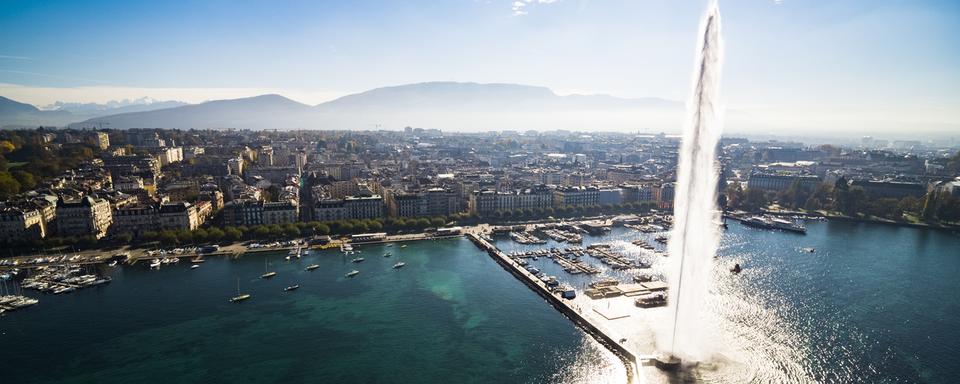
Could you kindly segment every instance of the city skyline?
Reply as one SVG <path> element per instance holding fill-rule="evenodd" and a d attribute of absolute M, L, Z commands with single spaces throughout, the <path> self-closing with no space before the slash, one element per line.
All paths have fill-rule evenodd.
<path fill-rule="evenodd" d="M 607 94 L 619 97 L 657 97 L 684 102 L 689 89 L 697 16 L 706 2 L 668 4 L 656 2 L 538 1 L 465 1 L 428 4 L 398 4 L 390 2 L 320 3 L 168 3 L 158 6 L 139 3 L 6 3 L 0 21 L 4 49 L 0 53 L 0 95 L 43 107 L 57 102 L 99 102 L 146 97 L 192 103 L 276 93 L 310 105 L 379 87 L 431 81 L 509 83 L 549 87 L 559 94 Z M 954 133 L 960 125 L 956 47 L 949 37 L 957 34 L 958 7 L 950 2 L 848 1 L 814 4 L 791 1 L 727 1 L 723 2 L 727 52 L 722 93 L 730 132 L 789 134 L 798 129 L 817 134 L 837 132 L 888 133 L 907 130 L 938 135 Z"/>

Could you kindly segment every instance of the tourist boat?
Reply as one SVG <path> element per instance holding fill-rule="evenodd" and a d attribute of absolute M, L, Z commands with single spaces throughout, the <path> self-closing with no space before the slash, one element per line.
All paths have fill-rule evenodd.
<path fill-rule="evenodd" d="M 747 219 L 742 221 L 743 224 L 748 226 L 765 229 L 776 229 L 794 232 L 804 234 L 806 233 L 806 228 L 791 221 L 774 217 L 752 216 Z"/>
<path fill-rule="evenodd" d="M 344 276 L 348 277 L 353 277 L 360 273 L 358 270 L 353 270 L 349 272 Z"/>
<path fill-rule="evenodd" d="M 265 273 L 261 275 L 261 278 L 264 279 L 271 278 L 275 276 L 276 276 L 276 272 L 272 271 L 267 271 L 267 260 L 265 260 Z"/>
<path fill-rule="evenodd" d="M 196 264 L 192 264 L 190 268 L 192 269 L 196 269 L 200 267 L 200 265 Z"/>
<path fill-rule="evenodd" d="M 359 263 L 364 261 L 366 259 L 362 257 L 358 257 L 351 260 L 351 262 L 355 263 Z"/>
<path fill-rule="evenodd" d="M 403 262 L 399 262 L 395 264 L 394 263 L 393 269 L 397 269 L 401 268 L 405 266 L 405 263 Z"/>
<path fill-rule="evenodd" d="M 313 264 L 308 266 L 304 269 L 307 271 L 312 271 L 320 267 L 317 264 Z"/>
<path fill-rule="evenodd" d="M 294 284 L 296 285 L 292 285 L 285 288 L 284 291 L 292 291 L 297 289 L 300 287 L 299 284 Z"/>
<path fill-rule="evenodd" d="M 233 297 L 228 301 L 233 302 L 238 302 L 246 300 L 251 298 L 251 294 L 241 294 L 240 292 L 239 283 L 239 279 L 237 279 L 237 296 Z"/>
<path fill-rule="evenodd" d="M 160 259 L 153 259 L 150 265 L 149 266 L 150 268 L 159 269 L 161 265 L 161 263 Z"/>

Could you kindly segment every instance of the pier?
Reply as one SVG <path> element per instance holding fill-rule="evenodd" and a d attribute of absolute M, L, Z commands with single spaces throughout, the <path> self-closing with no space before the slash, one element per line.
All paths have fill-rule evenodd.
<path fill-rule="evenodd" d="M 638 354 L 630 350 L 624 343 L 627 338 L 619 337 L 612 332 L 610 328 L 598 322 L 601 317 L 611 320 L 621 319 L 627 316 L 619 315 L 612 315 L 596 308 L 591 311 L 583 311 L 576 300 L 570 300 L 562 298 L 560 293 L 550 287 L 543 281 L 525 269 L 514 259 L 480 236 L 474 233 L 467 233 L 468 238 L 477 246 L 488 253 L 498 264 L 512 274 L 546 300 L 555 308 L 616 355 L 625 364 L 628 384 L 639 382 L 638 372 L 639 366 Z M 601 316 L 592 316 L 593 312 Z"/>

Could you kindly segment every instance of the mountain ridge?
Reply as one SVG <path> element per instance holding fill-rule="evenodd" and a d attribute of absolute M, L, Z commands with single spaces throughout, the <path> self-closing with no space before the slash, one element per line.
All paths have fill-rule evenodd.
<path fill-rule="evenodd" d="M 598 129 L 621 128 L 634 129 L 638 122 L 631 116 L 659 114 L 666 111 L 673 115 L 682 108 L 683 103 L 659 98 L 622 98 L 609 95 L 559 95 L 547 87 L 516 84 L 437 81 L 380 87 L 344 96 L 313 106 L 295 101 L 278 94 L 268 94 L 236 99 L 216 100 L 167 108 L 103 115 L 61 124 L 73 127 L 107 126 L 118 129 L 147 128 L 334 129 L 371 129 L 377 127 L 430 126 L 453 130 L 584 128 L 594 126 Z M 0 125 L 6 124 L 5 117 L 0 114 Z"/>

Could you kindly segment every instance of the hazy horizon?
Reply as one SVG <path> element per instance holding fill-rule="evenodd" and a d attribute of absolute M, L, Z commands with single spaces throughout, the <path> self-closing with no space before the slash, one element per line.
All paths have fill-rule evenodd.
<path fill-rule="evenodd" d="M 464 0 L 430 4 L 401 4 L 375 1 L 356 3 L 294 3 L 176 2 L 153 4 L 108 1 L 94 4 L 63 2 L 7 2 L 0 18 L 0 95 L 42 107 L 58 102 L 85 103 L 146 97 L 194 103 L 275 93 L 311 105 L 380 87 L 435 81 L 521 84 L 548 87 L 558 94 L 601 94 L 624 98 L 654 97 L 685 102 L 689 91 L 697 24 L 705 3 L 561 0 L 481 1 Z M 728 131 L 761 134 L 858 135 L 895 136 L 906 135 L 951 136 L 960 130 L 960 76 L 954 67 L 958 57 L 956 42 L 960 5 L 944 1 L 840 1 L 820 4 L 788 1 L 720 1 L 727 51 L 722 94 Z M 633 116 L 605 116 L 629 127 Z M 672 116 L 661 119 L 670 127 Z"/>

